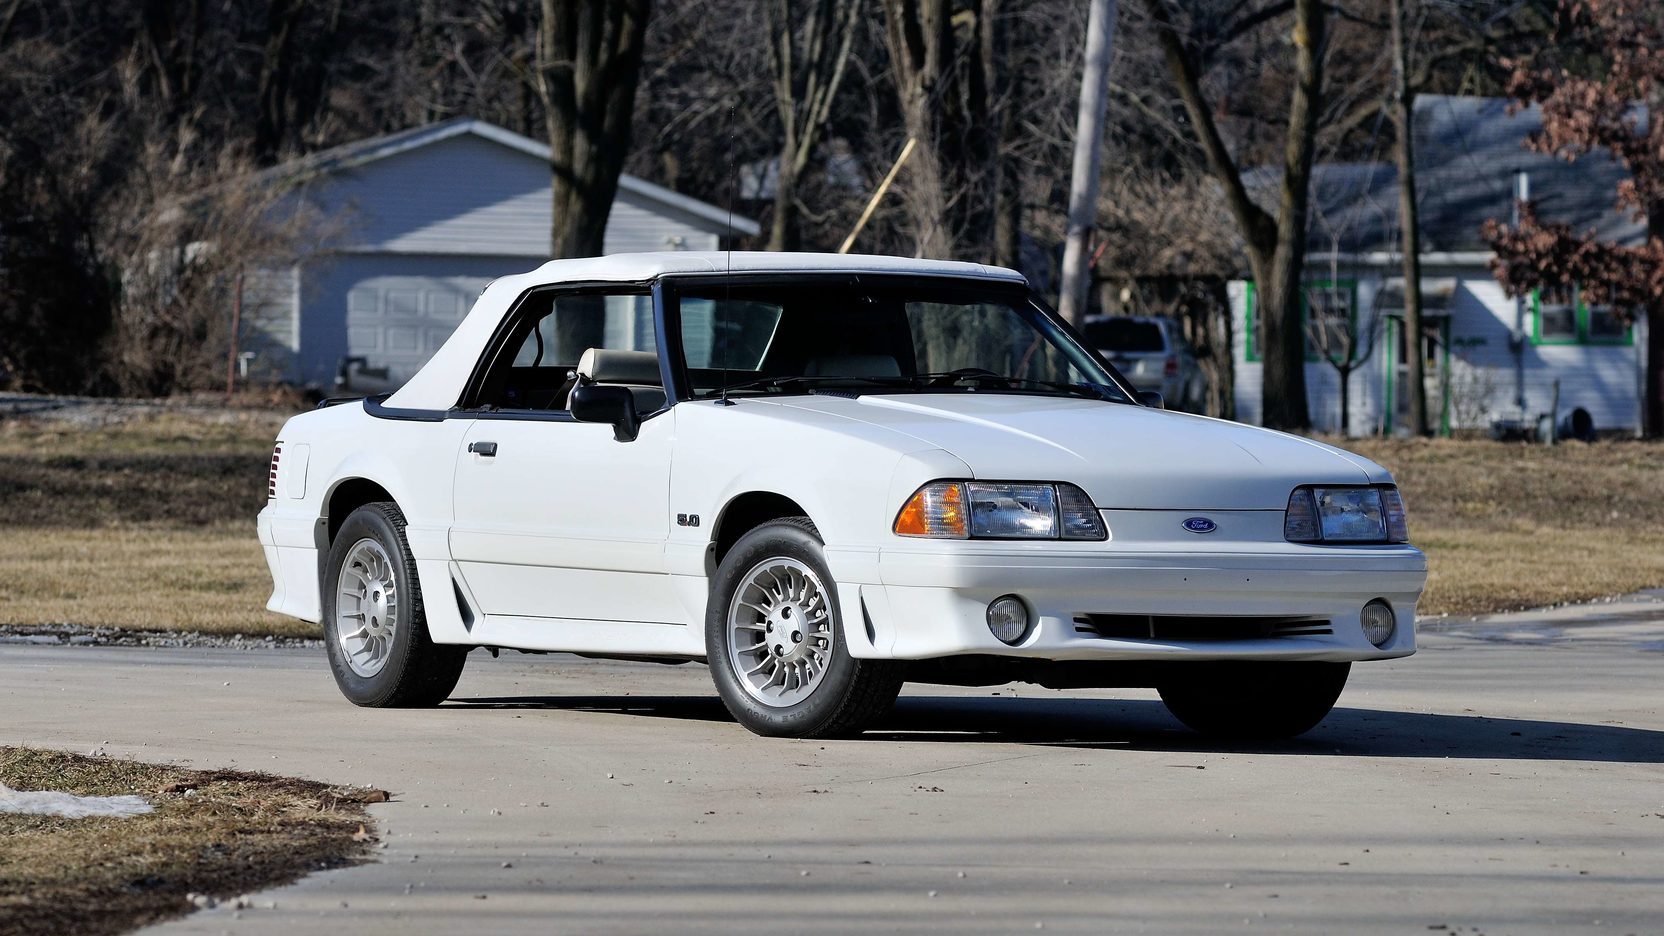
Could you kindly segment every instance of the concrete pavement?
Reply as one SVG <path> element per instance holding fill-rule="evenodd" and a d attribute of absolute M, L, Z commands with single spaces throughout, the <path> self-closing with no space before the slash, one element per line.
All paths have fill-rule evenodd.
<path fill-rule="evenodd" d="M 336 693 L 321 652 L 0 646 L 0 741 L 207 767 L 228 766 L 393 789 L 395 801 L 372 808 L 387 843 L 378 863 L 314 876 L 258 897 L 276 909 L 210 910 L 153 929 L 163 934 L 760 932 L 1277 931 L 1340 933 L 1664 933 L 1664 604 L 1640 601 L 1555 617 L 1504 616 L 1424 632 L 1422 653 L 1406 660 L 1358 666 L 1335 714 L 1302 740 L 1274 746 L 1217 745 L 1182 730 L 1150 693 L 908 687 L 890 723 L 856 741 L 804 742 L 757 739 L 727 720 L 702 667 L 598 663 L 567 657 L 473 656 L 452 703 L 428 712 L 356 710 Z"/>

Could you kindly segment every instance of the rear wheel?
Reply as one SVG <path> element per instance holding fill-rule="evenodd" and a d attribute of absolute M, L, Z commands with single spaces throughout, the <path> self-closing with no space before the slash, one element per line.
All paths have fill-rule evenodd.
<path fill-rule="evenodd" d="M 460 677 L 469 647 L 434 644 L 429 638 L 414 561 L 404 534 L 405 520 L 395 503 L 379 502 L 360 506 L 343 521 L 326 560 L 323 601 L 326 646 L 333 673 L 341 692 L 356 705 L 375 707 L 427 707 L 445 701 Z"/>
<path fill-rule="evenodd" d="M 1297 736 L 1316 726 L 1330 712 L 1344 687 L 1350 670 L 1350 663 L 1308 662 L 1209 662 L 1174 665 L 1173 674 L 1157 685 L 1162 701 L 1173 715 L 1190 728 L 1210 736 L 1239 739 L 1283 739 Z"/>
<path fill-rule="evenodd" d="M 902 686 L 903 665 L 894 661 L 856 660 L 847 653 L 834 583 L 824 561 L 821 542 L 811 521 L 800 517 L 769 522 L 745 534 L 724 557 L 714 581 L 707 614 L 707 656 L 714 681 L 726 707 L 742 725 L 761 735 L 808 738 L 857 733 L 888 711 Z"/>

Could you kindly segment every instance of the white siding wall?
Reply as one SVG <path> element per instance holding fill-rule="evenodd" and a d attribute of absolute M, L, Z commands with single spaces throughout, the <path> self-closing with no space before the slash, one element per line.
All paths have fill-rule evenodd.
<path fill-rule="evenodd" d="M 283 380 L 294 370 L 296 357 L 301 349 L 300 328 L 301 291 L 299 266 L 275 269 L 251 270 L 245 277 L 240 341 L 242 349 L 254 355 L 249 364 L 249 377 L 255 381 Z"/>
<path fill-rule="evenodd" d="M 373 252 L 548 257 L 552 212 L 547 164 L 531 155 L 466 133 L 335 174 L 329 183 L 311 194 L 327 210 L 341 211 L 352 220 L 348 241 L 355 252 Z M 715 249 L 719 236 L 680 211 L 626 192 L 619 193 L 610 216 L 605 248 L 609 252 L 678 249 Z"/>
<path fill-rule="evenodd" d="M 1588 410 L 1600 430 L 1627 430 L 1638 426 L 1645 325 L 1637 325 L 1634 344 L 1614 345 L 1587 344 L 1545 345 L 1531 343 L 1531 308 L 1526 306 L 1524 358 L 1524 410 L 1516 405 L 1516 359 L 1509 343 L 1516 319 L 1515 301 L 1507 296 L 1485 268 L 1424 269 L 1427 279 L 1454 276 L 1458 285 L 1451 301 L 1451 425 L 1457 429 L 1485 429 L 1497 418 L 1534 418 L 1552 407 L 1554 380 L 1559 379 L 1561 418 L 1578 406 Z M 1263 364 L 1247 360 L 1246 283 L 1229 283 L 1228 292 L 1233 319 L 1238 417 L 1247 423 L 1260 422 Z M 1387 397 L 1388 347 L 1384 333 L 1373 357 L 1352 376 L 1352 431 L 1354 435 L 1379 431 Z M 1315 428 L 1331 432 L 1337 428 L 1338 385 L 1334 368 L 1320 362 L 1307 364 L 1308 401 Z M 1396 270 L 1358 275 L 1359 322 L 1374 314 L 1376 292 Z M 1438 399 L 1430 395 L 1430 420 L 1439 423 Z M 1391 348 L 1391 362 L 1398 363 L 1398 348 Z"/>

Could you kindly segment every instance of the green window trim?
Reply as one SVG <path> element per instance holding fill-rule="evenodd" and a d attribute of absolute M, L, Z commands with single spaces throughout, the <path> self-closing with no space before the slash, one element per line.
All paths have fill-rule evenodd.
<path fill-rule="evenodd" d="M 1635 340 L 1633 322 L 1627 325 L 1622 336 L 1593 336 L 1590 332 L 1591 309 L 1583 300 L 1580 285 L 1573 283 L 1575 333 L 1567 337 L 1542 337 L 1542 326 L 1541 289 L 1531 290 L 1531 309 L 1532 313 L 1531 344 L 1539 346 L 1633 346 Z"/>
<path fill-rule="evenodd" d="M 1343 289 L 1349 292 L 1349 316 L 1352 327 L 1356 330 L 1358 319 L 1358 282 L 1354 279 L 1324 279 L 1305 281 L 1301 287 L 1301 326 L 1303 331 L 1309 319 L 1309 298 L 1306 291 L 1310 289 Z M 1257 287 L 1255 281 L 1246 281 L 1244 308 L 1245 363 L 1262 363 L 1256 344 L 1256 323 Z M 1325 357 L 1312 348 L 1309 335 L 1303 335 L 1306 350 L 1305 359 L 1307 363 L 1325 363 Z"/>

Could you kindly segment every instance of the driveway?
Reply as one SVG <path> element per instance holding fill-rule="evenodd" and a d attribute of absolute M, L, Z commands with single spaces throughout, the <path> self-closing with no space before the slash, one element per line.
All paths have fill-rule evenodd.
<path fill-rule="evenodd" d="M 0 741 L 207 767 L 229 766 L 393 789 L 395 801 L 373 808 L 387 842 L 376 864 L 322 874 L 258 897 L 276 908 L 209 910 L 155 929 L 157 933 L 919 932 L 1290 931 L 1334 933 L 1662 933 L 1664 920 L 1664 603 L 1637 602 L 1549 615 L 1504 616 L 1423 632 L 1423 652 L 1407 660 L 1358 666 L 1335 714 L 1299 742 L 1260 747 L 1211 744 L 1179 728 L 1150 693 L 908 687 L 887 726 L 854 741 L 804 742 L 754 738 L 726 718 L 703 669 L 475 652 L 452 703 L 426 712 L 356 710 L 337 695 L 320 651 L 0 646 Z"/>

